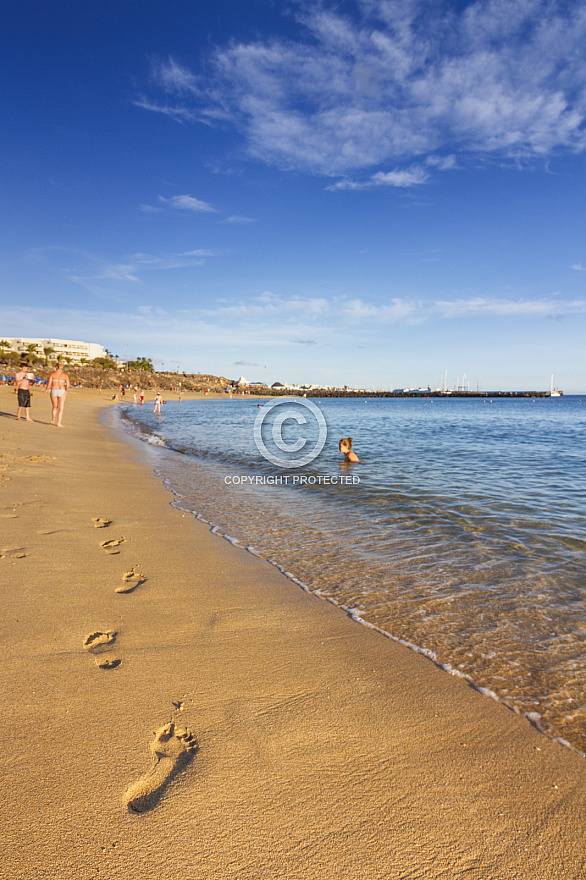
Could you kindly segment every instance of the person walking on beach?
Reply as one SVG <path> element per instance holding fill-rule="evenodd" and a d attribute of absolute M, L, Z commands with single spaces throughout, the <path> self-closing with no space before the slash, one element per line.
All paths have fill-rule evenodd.
<path fill-rule="evenodd" d="M 67 391 L 70 387 L 70 382 L 68 374 L 61 369 L 61 362 L 57 362 L 56 368 L 50 375 L 48 379 L 46 393 L 51 393 L 52 413 L 51 424 L 55 424 L 55 420 L 57 417 L 57 427 L 63 427 L 62 419 Z"/>
<path fill-rule="evenodd" d="M 141 406 L 142 405 L 144 405 L 145 397 L 145 393 L 143 389 L 141 389 L 140 392 L 139 397 Z"/>
<path fill-rule="evenodd" d="M 28 364 L 24 362 L 20 364 L 20 370 L 15 377 L 15 383 L 18 402 L 17 416 L 17 420 L 20 420 L 23 409 L 24 409 L 27 421 L 33 421 L 30 417 L 30 382 L 34 380 L 34 374 L 27 371 Z"/>
<path fill-rule="evenodd" d="M 161 414 L 161 410 L 162 396 L 160 391 L 157 391 L 154 403 L 154 406 L 153 413 L 156 413 Z"/>

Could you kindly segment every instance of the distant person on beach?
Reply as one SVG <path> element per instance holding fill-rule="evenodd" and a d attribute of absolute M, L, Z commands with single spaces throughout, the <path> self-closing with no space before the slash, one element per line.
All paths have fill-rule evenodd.
<path fill-rule="evenodd" d="M 346 462 L 360 463 L 360 461 L 356 454 L 352 450 L 352 443 L 353 441 L 351 437 L 340 439 L 339 444 L 339 451 L 344 454 L 344 458 Z"/>
<path fill-rule="evenodd" d="M 15 389 L 17 394 L 18 404 L 17 414 L 16 418 L 20 421 L 23 409 L 25 410 L 26 421 L 33 421 L 30 417 L 30 401 L 31 397 L 30 390 L 30 384 L 34 379 L 34 374 L 27 371 L 28 364 L 24 362 L 20 364 L 20 370 L 15 377 Z"/>
<path fill-rule="evenodd" d="M 161 407 L 162 399 L 161 392 L 157 391 L 154 403 L 154 406 L 153 413 L 157 413 L 160 414 L 161 412 Z"/>
<path fill-rule="evenodd" d="M 142 405 L 144 405 L 145 397 L 145 393 L 141 388 L 139 396 L 141 406 Z"/>
<path fill-rule="evenodd" d="M 46 393 L 50 393 L 52 406 L 52 416 L 50 424 L 55 424 L 55 419 L 57 419 L 57 427 L 63 427 L 62 418 L 67 392 L 70 387 L 70 382 L 68 374 L 63 371 L 61 367 L 61 362 L 57 362 L 55 370 L 48 377 Z"/>

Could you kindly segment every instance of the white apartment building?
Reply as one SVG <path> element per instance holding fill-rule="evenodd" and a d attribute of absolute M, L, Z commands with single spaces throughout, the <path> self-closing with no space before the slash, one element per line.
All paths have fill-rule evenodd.
<path fill-rule="evenodd" d="M 83 359 L 92 360 L 97 357 L 105 357 L 105 350 L 100 344 L 57 339 L 23 338 L 6 338 L 13 350 L 19 353 L 27 353 L 29 345 L 36 345 L 34 352 L 40 358 L 46 358 L 44 349 L 54 349 L 49 356 L 50 361 L 60 358 L 70 358 L 72 363 L 78 363 Z"/>

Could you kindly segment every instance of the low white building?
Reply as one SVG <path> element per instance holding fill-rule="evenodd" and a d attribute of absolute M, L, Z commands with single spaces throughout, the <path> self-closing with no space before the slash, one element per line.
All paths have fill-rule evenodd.
<path fill-rule="evenodd" d="M 80 363 L 82 359 L 90 361 L 98 357 L 106 357 L 105 349 L 100 344 L 48 338 L 47 339 L 35 338 L 6 338 L 13 350 L 19 353 L 27 354 L 29 345 L 35 345 L 34 354 L 42 359 L 46 358 L 45 349 L 53 349 L 49 356 L 49 360 L 55 360 L 68 357 L 72 363 Z"/>

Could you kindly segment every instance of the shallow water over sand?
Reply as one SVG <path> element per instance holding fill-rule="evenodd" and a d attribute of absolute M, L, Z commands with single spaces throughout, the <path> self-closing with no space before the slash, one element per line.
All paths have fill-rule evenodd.
<path fill-rule="evenodd" d="M 328 439 L 322 454 L 307 467 L 284 471 L 262 459 L 251 436 L 258 409 L 255 399 L 168 403 L 159 418 L 147 407 L 131 407 L 125 412 L 134 433 L 148 442 L 154 466 L 177 495 L 177 505 L 194 512 L 227 535 L 274 562 L 308 587 L 397 638 L 428 652 L 439 663 L 466 676 L 550 733 L 586 753 L 586 525 L 586 476 L 583 450 L 586 398 L 555 399 L 399 399 L 321 400 L 319 404 L 328 426 Z M 362 464 L 341 464 L 336 440 L 351 434 Z M 239 484 L 240 477 L 262 479 L 289 476 L 289 484 Z M 328 483 L 293 485 L 292 478 L 300 473 L 309 477 L 336 477 Z"/>

